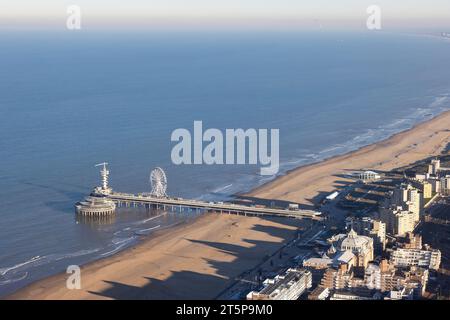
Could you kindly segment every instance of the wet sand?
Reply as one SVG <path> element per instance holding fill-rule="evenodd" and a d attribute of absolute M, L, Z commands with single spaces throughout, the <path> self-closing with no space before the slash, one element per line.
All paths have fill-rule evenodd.
<path fill-rule="evenodd" d="M 81 290 L 67 290 L 66 285 L 67 274 L 61 274 L 36 282 L 8 297 L 14 299 L 213 299 L 233 282 L 235 277 L 259 264 L 265 257 L 275 252 L 285 243 L 293 238 L 301 221 L 280 218 L 269 219 L 254 217 L 209 214 L 191 222 L 160 233 L 134 247 L 111 257 L 100 260 L 82 267 Z M 354 152 L 294 170 L 284 176 L 258 188 L 247 195 L 260 198 L 288 200 L 311 206 L 317 203 L 322 197 L 350 181 L 345 175 L 351 171 L 365 169 L 387 170 L 406 165 L 430 156 L 439 154 L 450 141 L 450 110 L 433 119 L 378 143 L 360 149 Z"/>

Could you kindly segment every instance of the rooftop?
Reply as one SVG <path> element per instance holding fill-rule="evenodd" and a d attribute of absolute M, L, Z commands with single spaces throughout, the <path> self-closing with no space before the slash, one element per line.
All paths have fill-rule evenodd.
<path fill-rule="evenodd" d="M 292 269 L 288 269 L 284 275 L 279 275 L 272 279 L 267 279 L 264 281 L 265 287 L 259 291 L 259 294 L 265 295 L 269 296 L 278 291 L 278 292 L 285 289 L 289 289 L 290 287 L 301 279 L 301 277 L 305 275 L 305 274 L 310 272 L 306 270 Z"/>

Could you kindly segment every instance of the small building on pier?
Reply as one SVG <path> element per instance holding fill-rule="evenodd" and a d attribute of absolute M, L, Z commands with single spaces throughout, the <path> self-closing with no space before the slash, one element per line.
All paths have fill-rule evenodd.
<path fill-rule="evenodd" d="M 111 200 L 106 197 L 96 196 L 91 196 L 85 197 L 85 200 L 79 202 L 75 205 L 76 213 L 86 216 L 105 216 L 114 214 L 116 207 L 115 203 Z"/>
<path fill-rule="evenodd" d="M 372 182 L 377 181 L 381 179 L 381 175 L 376 172 L 372 171 L 365 171 L 359 173 L 359 180 L 360 180 L 365 183 L 368 182 Z"/>

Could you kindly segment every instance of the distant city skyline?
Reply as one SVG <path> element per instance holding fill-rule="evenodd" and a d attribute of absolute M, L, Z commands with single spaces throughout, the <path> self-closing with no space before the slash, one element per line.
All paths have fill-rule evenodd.
<path fill-rule="evenodd" d="M 372 5 L 378 5 L 382 10 L 382 18 L 386 27 L 415 29 L 426 28 L 450 28 L 450 1 L 446 0 L 400 0 L 396 1 L 384 0 L 375 1 L 369 0 L 345 0 L 341 1 L 323 0 L 310 1 L 294 0 L 148 0 L 129 0 L 125 2 L 114 0 L 42 0 L 38 2 L 34 0 L 3 0 L 0 6 L 0 27 L 49 27 L 62 28 L 66 25 L 62 23 L 67 17 L 67 6 L 76 5 L 82 9 L 83 27 L 120 27 L 147 27 L 157 26 L 174 28 L 184 26 L 250 27 L 255 26 L 297 28 L 296 27 L 328 28 L 332 27 L 355 28 L 364 28 L 367 17 L 366 9 Z"/>

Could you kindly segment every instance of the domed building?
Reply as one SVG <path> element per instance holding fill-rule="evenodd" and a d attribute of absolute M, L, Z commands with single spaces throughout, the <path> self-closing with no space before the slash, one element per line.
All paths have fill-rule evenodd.
<path fill-rule="evenodd" d="M 365 236 L 358 235 L 352 228 L 347 235 L 341 234 L 336 236 L 332 238 L 332 241 L 335 242 L 340 251 L 350 251 L 356 256 L 355 267 L 367 267 L 368 263 L 373 260 L 373 239 L 369 237 Z"/>

